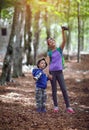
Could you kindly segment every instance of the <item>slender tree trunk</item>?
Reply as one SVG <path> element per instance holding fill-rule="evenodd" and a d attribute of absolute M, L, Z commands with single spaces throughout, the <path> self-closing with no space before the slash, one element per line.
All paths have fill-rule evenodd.
<path fill-rule="evenodd" d="M 33 42 L 34 50 L 34 64 L 36 64 L 37 53 L 39 42 L 39 32 L 40 34 L 39 26 L 40 12 L 39 10 L 35 15 L 34 20 L 35 24 L 34 22 L 34 38 Z"/>
<path fill-rule="evenodd" d="M 70 18 L 70 0 L 68 0 L 68 4 L 67 15 L 67 22 L 69 30 L 68 29 L 67 38 L 67 42 L 66 46 L 67 52 L 67 60 L 71 59 L 70 58 L 69 53 L 71 50 L 70 44 L 71 36 L 71 26 L 69 18 Z"/>
<path fill-rule="evenodd" d="M 69 60 L 70 58 L 69 53 L 71 50 L 70 44 L 71 36 L 71 24 L 70 27 L 67 28 L 69 28 L 67 36 L 67 46 L 66 44 L 67 51 L 67 55 L 68 55 L 67 59 Z"/>
<path fill-rule="evenodd" d="M 80 6 L 78 2 L 78 53 L 77 58 L 77 62 L 79 62 L 80 58 Z"/>
<path fill-rule="evenodd" d="M 31 47 L 32 35 L 31 28 L 32 14 L 30 5 L 26 5 L 26 17 L 25 30 L 25 49 L 27 53 L 26 52 L 27 56 L 27 64 L 26 62 L 27 65 L 31 64 L 32 61 L 31 56 Z"/>
<path fill-rule="evenodd" d="M 80 50 L 83 51 L 84 47 L 84 22 L 82 18 L 81 25 L 81 45 Z"/>
<path fill-rule="evenodd" d="M 44 20 L 45 18 L 45 24 L 46 28 L 47 40 L 50 36 L 50 28 L 48 19 L 47 14 L 47 10 L 45 8 L 45 15 Z"/>
<path fill-rule="evenodd" d="M 85 21 L 85 17 L 82 16 L 81 21 L 81 45 L 80 50 L 83 51 L 84 47 L 84 33 Z M 81 0 L 82 7 L 83 6 L 85 5 L 83 4 L 87 3 L 83 0 Z"/>

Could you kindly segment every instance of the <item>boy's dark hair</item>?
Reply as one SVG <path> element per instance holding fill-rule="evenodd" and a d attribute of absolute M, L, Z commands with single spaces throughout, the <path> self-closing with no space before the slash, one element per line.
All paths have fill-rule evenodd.
<path fill-rule="evenodd" d="M 47 66 L 47 62 L 46 62 L 45 58 L 42 58 L 37 61 L 37 66 L 39 69 L 39 65 L 42 60 L 44 60 L 45 62 L 45 69 Z"/>

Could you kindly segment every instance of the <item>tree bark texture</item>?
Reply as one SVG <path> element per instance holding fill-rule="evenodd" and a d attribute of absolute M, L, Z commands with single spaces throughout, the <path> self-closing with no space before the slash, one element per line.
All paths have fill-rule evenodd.
<path fill-rule="evenodd" d="M 22 54 L 21 41 L 21 37 L 22 39 L 21 35 L 21 31 L 22 19 L 22 15 L 23 11 L 22 13 L 20 6 L 18 4 L 15 9 L 15 18 L 16 16 L 15 24 L 15 28 L 14 32 L 15 32 L 14 38 L 13 49 L 13 77 L 18 77 L 22 75 Z"/>
<path fill-rule="evenodd" d="M 34 50 L 34 64 L 36 64 L 36 59 L 37 61 L 36 57 L 37 59 L 37 53 L 39 42 L 39 32 L 40 34 L 39 25 L 40 15 L 40 11 L 39 11 L 35 14 L 34 21 L 34 38 L 33 42 Z"/>
<path fill-rule="evenodd" d="M 10 36 L 8 45 L 6 54 L 4 60 L 3 64 L 2 71 L 0 78 L 0 83 L 1 85 L 6 84 L 4 83 L 8 81 L 9 83 L 11 76 L 11 68 L 12 64 L 13 50 L 13 42 L 14 32 L 15 34 L 14 30 L 15 26 L 15 22 L 16 18 L 14 17 L 16 17 L 14 12 L 13 21 L 12 28 Z"/>
<path fill-rule="evenodd" d="M 30 5 L 27 4 L 26 7 L 26 16 L 25 20 L 26 18 L 25 27 L 25 50 L 27 53 L 26 52 L 27 58 L 27 63 L 26 64 L 28 65 L 32 62 L 31 57 L 31 47 L 32 35 L 31 28 L 32 14 Z M 27 35 L 27 39 L 26 37 Z"/>

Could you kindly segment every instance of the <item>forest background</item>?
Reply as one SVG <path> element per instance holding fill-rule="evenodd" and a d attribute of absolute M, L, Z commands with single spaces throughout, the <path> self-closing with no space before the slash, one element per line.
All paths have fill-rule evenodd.
<path fill-rule="evenodd" d="M 29 0 L 0 0 L 0 130 L 89 130 L 89 61 L 89 44 L 88 46 L 89 40 L 89 0 Z M 61 30 L 61 26 L 65 26 L 69 28 L 69 30 L 65 32 L 67 36 L 67 42 L 63 52 L 65 59 L 65 69 L 63 70 L 64 76 L 68 91 L 70 100 L 70 104 L 75 111 L 75 114 L 70 114 L 66 113 L 65 108 L 65 104 L 61 94 L 60 88 L 58 88 L 58 96 L 59 110 L 60 110 L 57 114 L 53 113 L 53 106 L 51 92 L 51 86 L 48 80 L 47 93 L 47 113 L 38 114 L 35 110 L 35 84 L 31 72 L 31 71 L 39 57 L 46 57 L 48 48 L 47 47 L 47 37 L 53 37 L 56 41 L 58 47 L 62 41 Z M 25 67 L 25 70 L 22 68 Z"/>
<path fill-rule="evenodd" d="M 22 68 L 23 60 L 25 55 L 25 64 L 28 65 L 35 65 L 37 60 L 40 56 L 46 56 L 47 49 L 47 38 L 50 37 L 54 37 L 57 43 L 57 45 L 59 45 L 62 39 L 61 38 L 61 26 L 67 26 L 69 29 L 67 33 L 66 32 L 67 38 L 67 43 L 64 52 L 65 55 L 67 60 L 69 60 L 71 56 L 76 56 L 77 58 L 77 62 L 80 62 L 80 57 L 82 53 L 89 53 L 89 45 L 88 47 L 89 35 L 89 1 L 87 0 L 86 1 L 80 0 L 55 0 L 57 1 L 51 0 L 4 0 L 0 0 L 0 28 L 4 34 L 5 35 L 7 30 L 4 30 L 6 29 L 2 27 L 2 22 L 6 27 L 10 27 L 11 29 L 8 42 L 7 45 L 5 56 L 3 61 L 2 74 L 1 72 L 0 83 L 1 85 L 11 80 L 11 71 L 13 76 L 14 77 L 18 77 L 22 75 L 23 75 Z M 12 69 L 13 67 L 13 71 L 12 73 Z"/>

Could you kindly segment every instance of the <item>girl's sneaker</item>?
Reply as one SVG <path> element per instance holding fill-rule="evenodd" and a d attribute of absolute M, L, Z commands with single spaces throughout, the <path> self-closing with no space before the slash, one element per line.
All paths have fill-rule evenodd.
<path fill-rule="evenodd" d="M 56 114 L 59 110 L 57 106 L 54 107 L 54 111 Z"/>
<path fill-rule="evenodd" d="M 67 113 L 75 114 L 74 113 L 76 112 L 70 107 L 68 107 L 66 111 L 67 111 Z"/>

